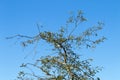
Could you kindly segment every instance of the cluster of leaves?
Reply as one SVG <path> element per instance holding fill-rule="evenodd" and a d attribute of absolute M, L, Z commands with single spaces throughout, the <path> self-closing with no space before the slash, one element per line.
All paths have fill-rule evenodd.
<path fill-rule="evenodd" d="M 27 78 L 29 78 L 28 80 L 34 80 L 32 79 L 43 80 L 99 80 L 99 78 L 97 78 L 96 79 L 95 74 L 101 70 L 97 67 L 93 68 L 91 64 L 89 63 L 93 60 L 92 59 L 82 60 L 81 59 L 78 52 L 79 52 L 79 49 L 84 46 L 88 48 L 95 48 L 97 44 L 98 44 L 104 41 L 105 39 L 105 37 L 103 37 L 96 39 L 98 36 L 97 31 L 101 30 L 103 25 L 102 23 L 98 23 L 98 25 L 96 26 L 91 27 L 86 30 L 75 36 L 74 33 L 77 27 L 79 27 L 79 24 L 87 20 L 83 16 L 83 15 L 82 11 L 78 11 L 77 16 L 73 16 L 73 15 L 67 20 L 67 24 L 73 24 L 74 26 L 72 30 L 68 33 L 67 31 L 70 30 L 66 27 L 62 27 L 59 31 L 60 32 L 51 32 L 47 31 L 39 32 L 39 34 L 33 37 L 28 37 L 26 38 L 30 38 L 26 41 L 22 42 L 23 46 L 25 46 L 25 47 L 30 44 L 34 44 L 34 43 L 39 41 L 42 40 L 46 41 L 47 43 L 52 45 L 53 47 L 53 52 L 57 53 L 54 55 L 56 56 L 47 55 L 49 56 L 41 57 L 41 58 L 36 60 L 36 62 L 32 64 L 33 63 L 22 64 L 21 68 L 22 67 L 24 67 L 28 68 L 28 66 L 32 66 L 42 71 L 45 75 L 45 77 L 44 78 L 39 75 L 36 75 L 33 71 L 31 74 L 29 73 L 20 72 L 19 75 L 18 79 L 23 80 L 27 80 Z M 19 37 L 26 37 L 26 36 L 19 35 Z M 92 39 L 90 38 L 94 36 L 95 36 L 95 39 Z M 78 51 L 76 53 L 74 49 L 78 49 Z M 30 77 L 27 76 L 29 75 Z"/>

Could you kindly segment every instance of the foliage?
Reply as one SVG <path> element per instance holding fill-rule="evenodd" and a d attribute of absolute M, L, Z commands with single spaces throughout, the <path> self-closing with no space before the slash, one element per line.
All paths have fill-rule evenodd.
<path fill-rule="evenodd" d="M 79 51 L 82 47 L 91 48 L 95 48 L 96 46 L 97 45 L 105 40 L 105 37 L 99 37 L 97 33 L 98 31 L 102 29 L 103 24 L 102 23 L 98 23 L 98 25 L 89 28 L 77 35 L 74 34 L 75 30 L 80 26 L 80 23 L 87 21 L 87 19 L 83 17 L 83 15 L 82 11 L 78 11 L 78 12 L 75 17 L 73 15 L 67 20 L 66 24 L 68 24 L 64 27 L 59 28 L 59 32 L 53 32 L 47 31 L 39 32 L 39 34 L 33 37 L 30 37 L 22 35 L 17 35 L 13 37 L 19 36 L 17 37 L 24 37 L 28 39 L 22 43 L 24 47 L 28 46 L 29 44 L 33 44 L 42 40 L 46 41 L 46 43 L 51 44 L 53 47 L 52 51 L 56 53 L 55 54 L 54 56 L 49 55 L 47 56 L 41 57 L 34 62 L 36 63 L 30 63 L 22 64 L 21 67 L 27 68 L 31 66 L 32 66 L 43 72 L 46 75 L 43 77 L 39 76 L 41 75 L 36 75 L 35 72 L 31 71 L 31 73 L 26 73 L 22 71 L 19 74 L 18 79 L 21 80 L 101 80 L 95 76 L 96 73 L 100 71 L 99 67 L 95 67 L 94 69 L 90 63 L 92 60 L 93 59 L 81 60 L 81 57 Z M 74 29 L 70 30 L 69 27 L 70 25 L 74 26 L 72 28 Z"/>

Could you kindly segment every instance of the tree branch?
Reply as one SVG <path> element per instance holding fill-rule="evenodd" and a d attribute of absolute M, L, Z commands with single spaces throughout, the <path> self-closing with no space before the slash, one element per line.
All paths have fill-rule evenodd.
<path fill-rule="evenodd" d="M 11 39 L 16 37 L 27 38 L 31 39 L 35 37 L 32 37 L 24 35 L 23 35 L 18 34 L 10 37 L 6 37 L 6 39 Z"/>

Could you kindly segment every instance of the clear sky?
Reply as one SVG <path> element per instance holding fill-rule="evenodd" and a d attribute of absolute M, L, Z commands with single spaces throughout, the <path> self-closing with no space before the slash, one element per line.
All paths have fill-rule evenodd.
<path fill-rule="evenodd" d="M 118 0 L 0 0 L 0 80 L 14 80 L 14 79 L 17 75 L 20 69 L 19 67 L 21 63 L 28 60 L 29 59 L 24 59 L 24 56 L 31 50 L 27 49 L 23 49 L 20 45 L 19 43 L 20 42 L 15 39 L 11 40 L 6 40 L 5 37 L 17 34 L 33 35 L 37 33 L 37 30 L 36 23 L 39 23 L 44 26 L 45 29 L 50 30 L 52 29 L 57 30 L 59 26 L 64 25 L 70 11 L 74 11 L 75 12 L 78 10 L 83 10 L 88 21 L 88 22 L 84 24 L 89 27 L 91 24 L 91 26 L 95 24 L 99 21 L 103 21 L 105 24 L 105 26 L 101 34 L 107 37 L 107 40 L 102 44 L 98 45 L 98 47 L 94 50 L 86 50 L 84 55 L 90 57 L 92 57 L 94 60 L 93 64 L 95 65 L 102 66 L 104 67 L 102 71 L 97 75 L 101 77 L 101 80 L 119 80 L 120 78 L 120 27 L 120 1 Z"/>

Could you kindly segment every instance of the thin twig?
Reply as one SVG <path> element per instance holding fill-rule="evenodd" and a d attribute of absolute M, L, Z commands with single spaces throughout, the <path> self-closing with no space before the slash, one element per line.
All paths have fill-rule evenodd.
<path fill-rule="evenodd" d="M 21 37 L 24 38 L 22 37 L 27 38 L 31 39 L 35 37 L 32 37 L 24 35 L 23 35 L 18 34 L 10 37 L 6 37 L 6 39 L 11 39 L 17 37 Z"/>

